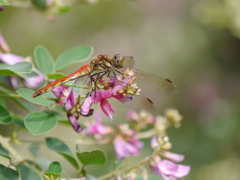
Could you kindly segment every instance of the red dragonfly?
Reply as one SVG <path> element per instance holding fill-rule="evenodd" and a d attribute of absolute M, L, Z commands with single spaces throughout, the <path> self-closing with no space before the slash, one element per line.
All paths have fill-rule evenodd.
<path fill-rule="evenodd" d="M 123 74 L 124 70 L 128 68 L 132 69 L 134 64 L 134 59 L 130 56 L 123 56 L 119 54 L 112 56 L 104 55 L 102 54 L 91 60 L 90 64 L 85 65 L 73 73 L 63 78 L 51 83 L 50 84 L 35 92 L 32 97 L 34 98 L 43 94 L 49 91 L 58 86 L 64 85 L 64 83 L 86 76 L 91 79 L 89 80 L 95 84 L 95 85 L 92 91 L 96 91 L 97 82 L 103 77 L 108 77 L 111 75 L 116 78 L 118 74 L 125 75 L 129 74 Z M 153 103 L 156 98 L 162 95 L 168 95 L 176 92 L 176 87 L 171 80 L 164 78 L 160 76 L 149 73 L 136 69 L 134 69 L 134 77 L 137 77 L 135 82 L 140 89 L 140 95 L 135 95 L 132 102 L 127 106 L 131 109 L 139 110 L 141 109 L 150 110 L 150 112 L 153 108 Z"/>

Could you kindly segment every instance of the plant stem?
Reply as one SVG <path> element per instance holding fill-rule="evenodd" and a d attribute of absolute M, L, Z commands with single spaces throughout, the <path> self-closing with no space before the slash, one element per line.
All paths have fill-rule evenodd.
<path fill-rule="evenodd" d="M 145 158 L 135 165 L 132 166 L 125 169 L 119 171 L 115 171 L 111 172 L 108 174 L 102 176 L 97 179 L 99 180 L 103 180 L 111 177 L 117 175 L 115 174 L 120 174 L 128 172 L 134 169 L 138 168 L 142 165 L 148 162 L 152 156 L 156 155 L 158 152 L 156 151 L 150 156 Z"/>

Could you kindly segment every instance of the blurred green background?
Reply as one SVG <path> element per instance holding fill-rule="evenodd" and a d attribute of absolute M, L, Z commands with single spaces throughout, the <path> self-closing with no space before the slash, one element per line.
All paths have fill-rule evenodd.
<path fill-rule="evenodd" d="M 239 131 L 240 125 L 240 43 L 240 0 L 224 0 L 220 1 L 212 0 L 173 0 L 169 1 L 159 0 L 138 0 L 134 1 L 120 0 L 102 1 L 91 4 L 82 4 L 72 7 L 71 11 L 63 15 L 57 16 L 55 21 L 50 21 L 38 11 L 32 8 L 21 8 L 4 6 L 4 11 L 0 12 L 0 30 L 11 49 L 12 53 L 22 56 L 33 56 L 34 48 L 38 45 L 43 45 L 51 52 L 54 58 L 67 49 L 80 45 L 90 45 L 95 49 L 92 57 L 101 53 L 131 55 L 135 58 L 137 68 L 169 78 L 175 83 L 178 89 L 178 93 L 164 99 L 157 107 L 159 114 L 163 114 L 165 108 L 170 107 L 177 108 L 184 117 L 181 128 L 171 128 L 168 133 L 173 146 L 172 152 L 183 154 L 187 157 L 183 163 L 192 167 L 190 174 L 184 180 L 240 180 L 240 135 Z M 21 132 L 19 138 L 23 140 L 35 141 L 37 138 L 42 141 L 45 136 L 53 136 L 61 138 L 74 148 L 74 143 L 80 136 L 68 128 L 58 127 L 48 134 L 40 136 L 33 136 L 28 132 Z M 127 111 L 120 108 L 114 116 L 115 124 L 128 121 L 123 116 Z M 27 156 L 26 150 L 28 143 L 14 146 Z M 11 129 L 1 125 L 0 130 L 4 136 L 11 134 Z M 71 73 L 79 68 L 73 65 L 66 69 L 62 73 Z M 152 153 L 146 140 L 143 156 Z M 111 170 L 111 156 L 104 168 L 106 171 Z M 95 149 L 100 146 L 92 146 L 82 145 L 82 149 Z M 90 170 L 96 175 L 102 175 L 103 171 L 97 171 L 94 167 Z M 104 149 L 114 157 L 111 146 Z M 70 175 L 74 172 L 71 168 L 64 165 Z M 19 108 L 10 110 L 24 115 Z M 51 157 L 49 151 L 44 155 Z M 105 117 L 105 122 L 110 121 Z M 62 157 L 56 156 L 56 160 Z M 46 150 L 42 149 L 43 155 Z"/>

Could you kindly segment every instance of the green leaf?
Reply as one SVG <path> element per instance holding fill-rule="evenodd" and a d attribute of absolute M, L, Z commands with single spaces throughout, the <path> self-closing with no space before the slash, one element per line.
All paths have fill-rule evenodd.
<path fill-rule="evenodd" d="M 23 88 L 21 88 L 16 91 L 19 95 L 20 95 L 25 99 L 31 102 L 36 104 L 45 106 L 49 107 L 49 105 L 48 101 L 41 96 L 39 96 L 35 98 L 32 97 L 32 96 L 34 93 L 34 91 L 29 89 Z"/>
<path fill-rule="evenodd" d="M 34 110 L 33 106 L 30 105 L 32 104 L 28 104 L 30 103 L 20 101 L 18 98 L 12 97 L 8 97 L 10 98 L 19 105 L 27 111 L 33 112 L 32 111 Z M 7 95 L 12 94 L 14 93 L 5 88 L 0 86 L 0 92 L 1 92 Z"/>
<path fill-rule="evenodd" d="M 0 179 L 3 180 L 19 180 L 19 176 L 17 172 L 10 168 L 3 166 L 5 165 L 0 164 Z"/>
<path fill-rule="evenodd" d="M 47 138 L 46 137 L 45 142 L 48 148 L 60 154 L 61 155 L 70 163 L 77 169 L 79 168 L 79 167 L 76 160 L 75 159 L 73 155 L 73 154 L 69 148 L 65 143 L 60 140 L 56 138 Z"/>
<path fill-rule="evenodd" d="M 37 8 L 41 10 L 45 10 L 47 6 L 46 5 L 46 0 L 32 0 L 32 2 Z"/>
<path fill-rule="evenodd" d="M 20 128 L 25 128 L 24 121 L 21 117 L 14 115 L 13 114 L 12 118 L 14 125 Z"/>
<path fill-rule="evenodd" d="M 4 124 L 8 124 L 12 122 L 12 118 L 10 114 L 4 107 L 0 106 L 0 123 Z"/>
<path fill-rule="evenodd" d="M 9 3 L 5 2 L 7 1 L 1 0 L 0 1 L 0 5 L 9 5 Z"/>
<path fill-rule="evenodd" d="M 48 172 L 56 173 L 61 174 L 62 170 L 62 166 L 61 165 L 58 161 L 55 161 L 51 163 L 48 168 Z"/>
<path fill-rule="evenodd" d="M 50 114 L 34 112 L 29 114 L 25 117 L 24 123 L 26 127 L 32 134 L 37 135 L 43 134 L 48 132 L 52 130 L 56 125 L 58 120 L 56 116 L 52 114 Z"/>
<path fill-rule="evenodd" d="M 6 108 L 6 102 L 4 97 L 0 97 L 0 105 L 5 108 Z"/>
<path fill-rule="evenodd" d="M 0 75 L 3 76 L 16 76 L 20 77 L 25 78 L 26 73 L 27 74 L 31 74 L 33 66 L 31 63 L 27 62 L 20 62 L 22 63 L 17 63 L 13 65 L 9 65 L 1 63 L 0 64 Z M 29 76 L 32 77 L 37 76 L 37 74 L 36 73 Z"/>
<path fill-rule="evenodd" d="M 42 73 L 46 75 L 52 73 L 54 68 L 54 62 L 52 57 L 48 50 L 44 47 L 42 46 L 37 46 L 34 51 L 34 55 L 36 64 L 39 69 Z"/>
<path fill-rule="evenodd" d="M 31 144 L 31 145 L 28 150 L 29 150 L 36 160 L 37 164 L 41 167 L 41 170 L 46 170 L 50 162 L 50 161 L 41 156 L 39 152 L 39 144 L 33 143 L 35 144 Z"/>
<path fill-rule="evenodd" d="M 11 159 L 7 150 L 0 144 L 0 155 L 6 158 Z"/>
<path fill-rule="evenodd" d="M 19 170 L 20 175 L 22 180 L 41 180 L 41 179 L 37 172 L 34 170 L 33 169 L 21 164 L 18 164 L 17 167 Z"/>
<path fill-rule="evenodd" d="M 105 164 L 106 160 L 106 156 L 104 152 L 100 150 L 92 150 L 94 151 L 86 152 L 81 152 L 83 153 L 77 152 L 77 156 L 81 163 L 86 166 L 87 165 L 101 165 Z"/>
<path fill-rule="evenodd" d="M 52 74 L 48 74 L 47 77 L 49 79 L 54 79 L 58 80 L 63 78 L 67 76 L 67 75 L 60 73 L 56 73 Z"/>
<path fill-rule="evenodd" d="M 47 176 L 49 178 L 47 179 L 54 180 L 58 178 L 62 177 L 62 175 L 58 173 L 55 173 L 47 172 L 43 174 L 45 175 L 43 176 Z"/>
<path fill-rule="evenodd" d="M 80 46 L 73 48 L 61 54 L 57 59 L 55 63 L 55 71 L 57 71 L 70 65 L 77 62 L 87 60 L 89 58 L 93 51 L 93 48 L 89 46 Z"/>
<path fill-rule="evenodd" d="M 65 106 L 56 106 L 52 108 L 52 110 L 56 110 L 64 112 L 66 112 Z"/>

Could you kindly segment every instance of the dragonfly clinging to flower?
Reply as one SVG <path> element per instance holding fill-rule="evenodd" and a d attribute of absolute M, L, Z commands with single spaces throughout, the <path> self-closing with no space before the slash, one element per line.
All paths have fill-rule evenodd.
<path fill-rule="evenodd" d="M 118 88 L 121 83 L 123 88 L 118 90 L 114 95 L 121 95 L 121 98 L 114 97 L 125 104 L 129 103 L 128 107 L 135 109 L 143 109 L 148 110 L 153 107 L 153 99 L 149 98 L 149 96 L 154 97 L 152 96 L 166 95 L 171 94 L 176 92 L 176 88 L 172 81 L 163 77 L 142 71 L 138 69 L 133 69 L 134 62 L 133 57 L 129 56 L 123 56 L 119 54 L 112 56 L 105 55 L 101 54 L 94 58 L 90 63 L 83 66 L 79 69 L 73 73 L 48 85 L 37 91 L 33 95 L 34 98 L 43 94 L 55 88 L 55 87 L 63 85 L 69 81 L 75 80 L 84 77 L 89 77 L 89 81 L 91 86 L 91 91 L 90 95 L 98 90 L 108 90 L 109 88 L 116 89 L 116 85 Z M 131 96 L 132 98 L 130 101 L 124 102 L 123 97 L 128 97 Z M 114 82 L 115 86 L 112 85 Z"/>

